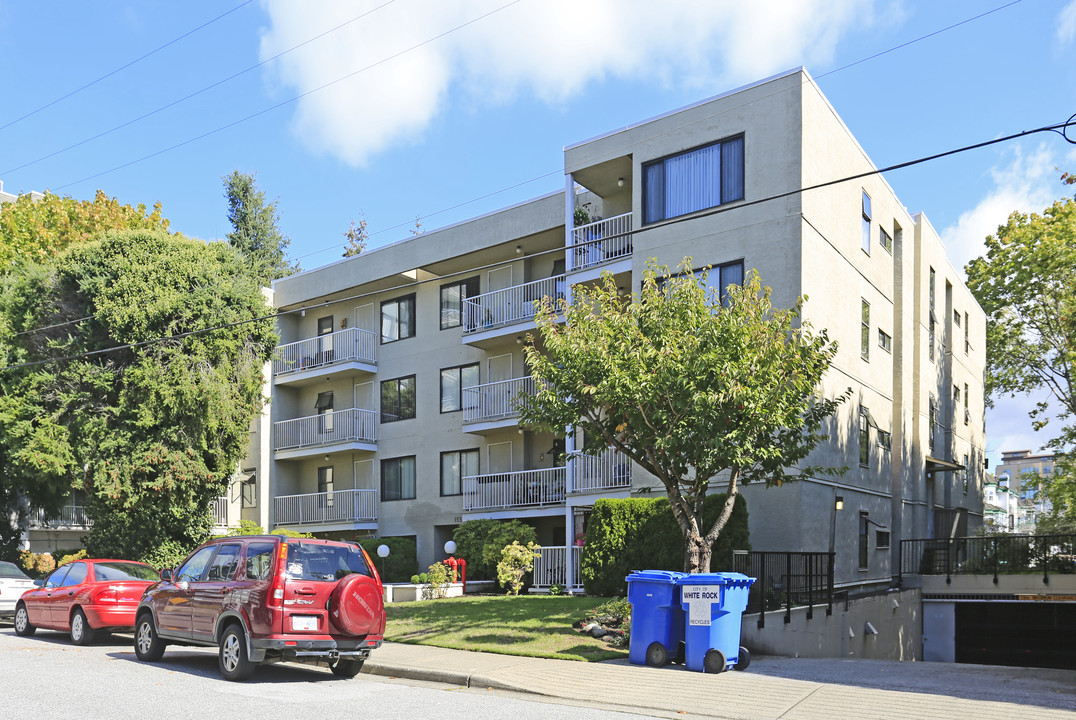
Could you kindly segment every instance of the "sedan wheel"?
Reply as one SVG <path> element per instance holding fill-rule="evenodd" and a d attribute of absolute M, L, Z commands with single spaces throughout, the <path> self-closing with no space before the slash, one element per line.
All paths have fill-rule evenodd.
<path fill-rule="evenodd" d="M 32 636 L 36 632 L 36 627 L 29 622 L 28 614 L 25 605 L 21 604 L 17 607 L 14 623 L 15 631 L 17 635 L 24 637 Z"/>
<path fill-rule="evenodd" d="M 95 635 L 95 631 L 89 624 L 82 610 L 78 608 L 71 617 L 70 630 L 71 639 L 77 645 L 87 645 L 93 642 Z"/>

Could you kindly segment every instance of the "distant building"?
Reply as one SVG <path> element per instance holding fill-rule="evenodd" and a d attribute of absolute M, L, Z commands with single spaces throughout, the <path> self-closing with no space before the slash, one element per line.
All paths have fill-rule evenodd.
<path fill-rule="evenodd" d="M 3 181 L 0 181 L 0 204 L 10 202 L 14 202 L 18 199 L 19 195 L 12 194 L 5 191 L 3 185 Z M 43 198 L 45 194 L 35 191 L 31 191 L 29 194 L 32 200 L 36 201 Z"/>
<path fill-rule="evenodd" d="M 1008 528 L 1011 532 L 1034 534 L 1038 517 L 1051 510 L 1051 503 L 1042 495 L 1043 479 L 1052 475 L 1055 467 L 1055 456 L 1051 454 L 1034 454 L 1029 450 L 1003 452 L 1001 461 L 996 469 L 996 476 L 999 486 L 1007 488 L 1010 501 L 1007 523 Z"/>

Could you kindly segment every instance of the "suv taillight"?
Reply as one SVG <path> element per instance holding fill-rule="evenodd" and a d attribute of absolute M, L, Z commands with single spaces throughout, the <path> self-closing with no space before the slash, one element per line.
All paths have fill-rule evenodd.
<path fill-rule="evenodd" d="M 286 540 L 282 540 L 278 547 L 278 554 L 273 579 L 269 589 L 268 597 L 266 603 L 268 607 L 281 607 L 283 604 L 285 577 L 287 561 L 288 548 Z"/>

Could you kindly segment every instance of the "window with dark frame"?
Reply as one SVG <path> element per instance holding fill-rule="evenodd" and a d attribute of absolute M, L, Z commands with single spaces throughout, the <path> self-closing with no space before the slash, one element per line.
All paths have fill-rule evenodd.
<path fill-rule="evenodd" d="M 325 433 L 333 432 L 333 405 L 334 399 L 332 390 L 318 394 L 315 406 L 318 417 L 318 432 Z"/>
<path fill-rule="evenodd" d="M 459 411 L 465 408 L 464 388 L 474 387 L 479 384 L 479 363 L 451 368 L 445 368 L 440 371 L 440 403 L 441 413 L 446 413 Z"/>
<path fill-rule="evenodd" d="M 465 311 L 464 300 L 479 295 L 479 277 L 468 278 L 468 279 L 440 286 L 440 329 L 443 330 L 462 326 L 464 320 Z"/>
<path fill-rule="evenodd" d="M 876 530 L 876 550 L 890 549 L 890 531 L 886 530 L 880 530 Z"/>
<path fill-rule="evenodd" d="M 416 328 L 415 294 L 389 300 L 381 303 L 381 342 L 384 344 L 415 336 Z"/>
<path fill-rule="evenodd" d="M 241 508 L 252 508 L 257 507 L 257 493 L 256 468 L 245 468 L 242 473 L 242 478 L 240 481 L 241 503 Z"/>
<path fill-rule="evenodd" d="M 318 336 L 329 334 L 333 333 L 333 323 L 334 317 L 331 315 L 324 317 L 318 318 L 317 323 L 317 332 Z"/>
<path fill-rule="evenodd" d="M 741 135 L 643 164 L 643 205 L 644 223 L 653 223 L 744 199 L 744 136 Z"/>
<path fill-rule="evenodd" d="M 415 456 L 381 460 L 381 500 L 388 501 L 412 499 L 416 498 L 415 481 Z"/>
<path fill-rule="evenodd" d="M 969 403 L 969 386 L 966 382 L 964 385 L 963 402 L 964 425 L 968 425 L 970 420 Z"/>
<path fill-rule="evenodd" d="M 879 228 L 879 240 L 880 244 L 888 253 L 892 254 L 893 248 L 893 242 L 892 238 L 886 230 L 880 225 Z"/>
<path fill-rule="evenodd" d="M 382 381 L 380 388 L 380 411 L 382 423 L 386 423 L 415 418 L 416 412 L 415 375 Z"/>
<path fill-rule="evenodd" d="M 860 511 L 859 526 L 859 542 L 858 553 L 859 569 L 864 570 L 868 569 L 869 565 L 869 515 L 867 511 Z"/>
<path fill-rule="evenodd" d="M 966 355 L 969 353 L 970 345 L 970 322 L 969 313 L 965 312 L 964 315 L 964 351 Z"/>
<path fill-rule="evenodd" d="M 888 353 L 892 353 L 892 337 L 880 328 L 878 331 L 878 346 Z"/>
<path fill-rule="evenodd" d="M 730 301 L 728 291 L 730 285 L 742 285 L 744 281 L 744 264 L 742 260 L 737 260 L 713 266 L 706 271 L 706 279 L 705 284 L 702 279 L 703 268 L 693 269 L 697 284 L 707 292 L 708 296 L 711 291 L 716 291 L 721 300 L 721 304 L 727 308 Z M 657 281 L 659 289 L 663 289 L 670 279 L 685 277 L 681 273 L 670 277 L 660 278 Z M 716 285 L 713 278 L 717 279 Z"/>
<path fill-rule="evenodd" d="M 928 405 L 928 448 L 932 455 L 935 450 L 935 428 L 937 417 L 937 405 L 934 395 L 930 393 Z"/>
<path fill-rule="evenodd" d="M 869 361 L 870 337 L 870 305 L 865 299 L 861 299 L 861 358 L 865 361 Z"/>
<path fill-rule="evenodd" d="M 969 487 L 969 455 L 965 453 L 963 457 L 962 486 L 963 494 L 967 494 Z"/>
<path fill-rule="evenodd" d="M 462 494 L 462 478 L 479 475 L 479 449 L 441 452 L 440 496 L 453 496 Z"/>
<path fill-rule="evenodd" d="M 861 245 L 862 249 L 866 254 L 870 255 L 871 249 L 871 222 L 872 218 L 871 205 L 871 199 L 864 189 L 862 192 L 861 210 L 862 222 L 862 228 Z"/>
<path fill-rule="evenodd" d="M 870 427 L 868 410 L 864 406 L 860 406 L 858 419 L 859 425 L 859 463 L 861 467 L 869 467 L 870 450 L 869 431 Z"/>
<path fill-rule="evenodd" d="M 935 348 L 935 326 L 936 322 L 935 309 L 935 280 L 936 276 L 934 268 L 930 266 L 929 271 L 929 283 L 928 290 L 929 294 L 928 331 L 928 358 L 930 362 L 934 362 Z"/>

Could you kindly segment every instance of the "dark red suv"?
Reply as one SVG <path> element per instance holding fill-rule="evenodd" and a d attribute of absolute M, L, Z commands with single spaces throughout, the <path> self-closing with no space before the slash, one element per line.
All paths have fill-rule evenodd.
<path fill-rule="evenodd" d="M 200 546 L 174 570 L 162 570 L 162 581 L 146 589 L 136 612 L 134 648 L 139 660 L 151 662 L 160 660 L 167 644 L 219 646 L 219 668 L 225 679 L 239 681 L 249 677 L 259 663 L 295 661 L 327 665 L 336 676 L 353 677 L 358 674 L 371 650 L 380 646 L 386 626 L 381 581 L 367 553 L 356 543 L 268 535 L 220 538 Z"/>

